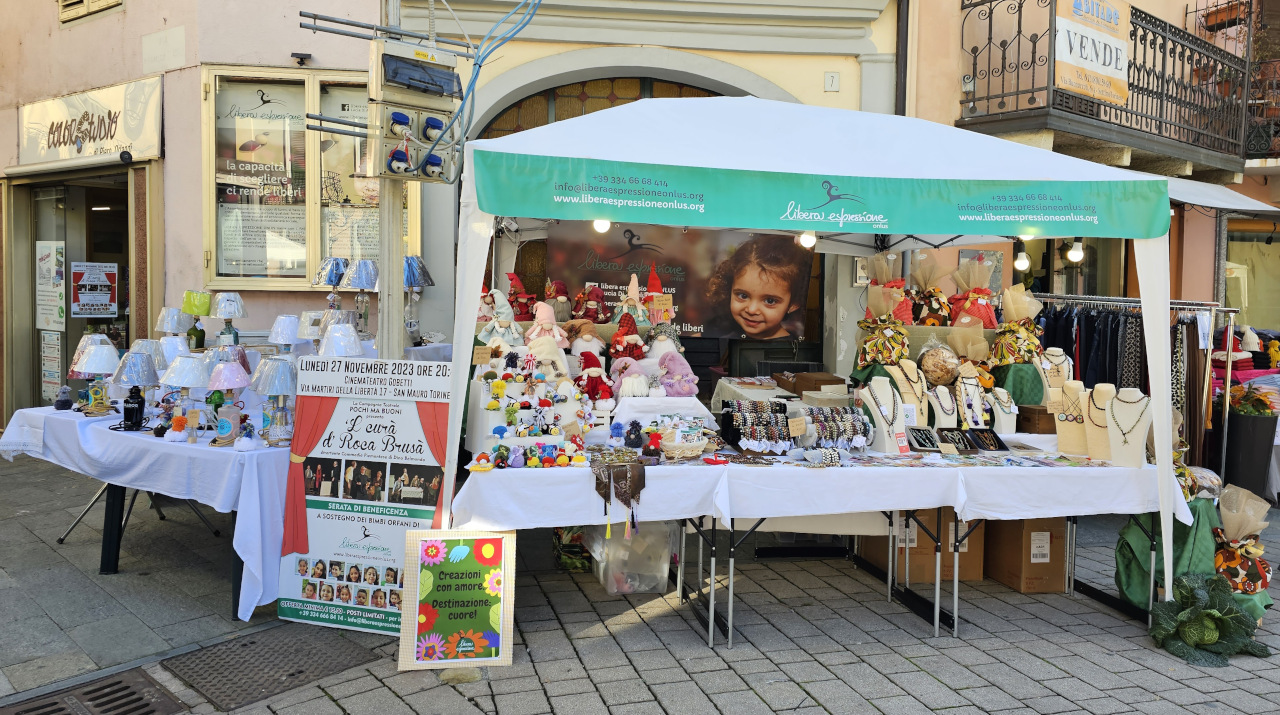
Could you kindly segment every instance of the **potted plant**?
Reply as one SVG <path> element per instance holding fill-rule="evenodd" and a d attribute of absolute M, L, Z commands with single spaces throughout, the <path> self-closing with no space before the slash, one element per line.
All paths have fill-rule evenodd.
<path fill-rule="evenodd" d="M 1245 3 L 1238 0 L 1231 1 L 1205 10 L 1202 17 L 1204 28 L 1210 32 L 1217 32 L 1241 24 L 1247 16 Z"/>
<path fill-rule="evenodd" d="M 1230 388 L 1230 412 L 1228 420 L 1225 471 L 1223 475 L 1224 483 L 1237 485 L 1271 501 L 1276 500 L 1276 495 L 1267 493 L 1266 485 L 1277 426 L 1276 407 L 1265 394 L 1252 385 L 1237 385 Z M 1220 392 L 1214 404 L 1215 413 L 1223 414 L 1223 396 Z"/>

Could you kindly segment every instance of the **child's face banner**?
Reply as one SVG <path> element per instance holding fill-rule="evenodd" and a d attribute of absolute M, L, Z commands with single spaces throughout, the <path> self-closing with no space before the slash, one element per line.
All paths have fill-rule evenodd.
<path fill-rule="evenodd" d="M 637 276 L 640 299 L 646 297 L 651 267 L 655 269 L 665 295 L 671 295 L 676 315 L 670 321 L 684 335 L 773 339 L 801 336 L 814 252 L 799 245 L 793 236 L 634 224 L 614 225 L 604 234 L 596 232 L 589 221 L 564 221 L 548 225 L 547 278 L 566 282 L 571 296 L 597 284 L 605 295 L 605 306 L 610 313 L 625 296 L 632 273 Z"/>

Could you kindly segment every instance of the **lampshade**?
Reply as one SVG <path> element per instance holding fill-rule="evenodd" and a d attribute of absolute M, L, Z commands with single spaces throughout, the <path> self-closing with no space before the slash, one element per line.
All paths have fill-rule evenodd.
<path fill-rule="evenodd" d="M 347 270 L 348 264 L 348 259 L 337 257 L 326 257 L 323 261 L 313 280 L 313 285 L 322 285 L 337 286 L 342 280 Z"/>
<path fill-rule="evenodd" d="M 159 341 L 165 359 L 166 365 L 171 365 L 178 356 L 190 354 L 190 350 L 189 345 L 185 336 L 173 335 L 162 337 Z"/>
<path fill-rule="evenodd" d="M 295 315 L 278 315 L 273 324 L 268 338 L 268 342 L 279 345 L 292 345 L 299 342 L 299 317 Z"/>
<path fill-rule="evenodd" d="M 325 333 L 320 345 L 318 355 L 326 357 L 351 357 L 363 355 L 363 349 L 354 325 L 348 324 L 336 324 L 329 328 Z"/>
<path fill-rule="evenodd" d="M 329 309 L 324 311 L 319 327 L 320 337 L 326 335 L 330 327 L 340 324 L 344 324 L 356 326 L 358 319 L 356 311 L 352 310 L 345 310 Z"/>
<path fill-rule="evenodd" d="M 153 357 L 146 353 L 129 351 L 120 361 L 110 380 L 112 384 L 120 386 L 148 386 L 160 384 Z"/>
<path fill-rule="evenodd" d="M 421 257 L 412 255 L 404 257 L 404 285 L 405 289 L 428 286 L 434 286 L 434 282 L 429 274 Z"/>
<path fill-rule="evenodd" d="M 250 385 L 254 392 L 264 396 L 295 395 L 297 391 L 296 369 L 293 361 L 281 356 L 273 356 L 261 362 L 252 379 Z"/>
<path fill-rule="evenodd" d="M 321 325 L 325 311 L 304 311 L 300 314 L 297 335 L 298 341 L 319 340 L 322 336 Z"/>
<path fill-rule="evenodd" d="M 206 316 L 210 314 L 212 301 L 212 295 L 208 292 L 189 290 L 184 292 L 182 308 L 182 312 L 194 316 Z"/>
<path fill-rule="evenodd" d="M 248 386 L 250 382 L 250 375 L 239 363 L 235 362 L 218 363 L 214 368 L 208 386 L 208 390 L 223 390 L 236 389 Z"/>
<path fill-rule="evenodd" d="M 84 334 L 80 340 L 74 353 L 71 363 L 72 367 L 69 371 L 67 377 L 70 379 L 87 380 L 92 378 L 93 376 L 89 374 L 79 372 L 75 369 L 75 365 L 79 363 L 86 351 L 91 347 L 95 345 L 112 345 L 111 341 L 106 335 L 98 333 Z"/>
<path fill-rule="evenodd" d="M 203 354 L 203 361 L 212 367 L 222 363 L 235 362 L 239 363 L 243 371 L 248 375 L 250 371 L 250 367 L 246 352 L 241 345 L 220 345 L 207 349 Z"/>
<path fill-rule="evenodd" d="M 345 273 L 339 286 L 342 290 L 377 290 L 378 268 L 376 261 L 368 259 L 362 259 L 356 261 Z"/>
<path fill-rule="evenodd" d="M 74 371 L 78 373 L 91 376 L 102 375 L 111 375 L 116 369 L 120 361 L 118 350 L 108 341 L 106 345 L 98 344 L 92 345 L 84 352 L 73 366 Z"/>
<path fill-rule="evenodd" d="M 217 294 L 215 302 L 214 317 L 225 319 L 247 318 L 247 313 L 242 298 L 237 292 L 223 292 Z"/>
<path fill-rule="evenodd" d="M 194 316 L 184 313 L 179 308 L 163 307 L 160 311 L 155 327 L 155 331 L 166 333 L 185 333 L 194 326 Z"/>
<path fill-rule="evenodd" d="M 139 339 L 134 341 L 129 352 L 134 353 L 144 353 L 152 357 L 156 371 L 161 374 L 167 367 L 169 363 L 169 358 L 165 355 L 161 341 L 150 339 Z"/>
<path fill-rule="evenodd" d="M 205 364 L 200 356 L 192 354 L 182 354 L 176 356 L 162 377 L 160 381 L 164 385 L 182 388 L 204 388 L 208 383 L 212 371 L 205 370 Z"/>

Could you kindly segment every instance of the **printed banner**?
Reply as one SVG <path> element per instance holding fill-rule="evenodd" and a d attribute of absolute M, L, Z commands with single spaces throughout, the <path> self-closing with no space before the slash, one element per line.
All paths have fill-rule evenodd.
<path fill-rule="evenodd" d="M 398 668 L 403 670 L 457 667 L 462 660 L 469 666 L 510 665 L 512 661 L 513 605 L 516 537 L 515 532 L 488 532 L 428 530 L 408 532 L 405 541 L 406 560 L 404 567 L 408 579 L 405 591 L 417 617 L 402 620 Z"/>
<path fill-rule="evenodd" d="M 1056 25 L 1054 82 L 1056 87 L 1101 101 L 1123 106 L 1127 103 L 1129 92 L 1128 84 L 1130 32 L 1131 28 L 1130 5 L 1122 0 L 1059 0 L 1056 5 Z"/>
<path fill-rule="evenodd" d="M 281 558 L 278 615 L 284 619 L 386 634 L 400 633 L 400 616 L 404 608 L 403 546 L 407 529 L 430 529 L 442 485 L 450 387 L 450 363 L 304 357 L 298 359 L 298 406 L 295 418 L 295 450 L 303 439 L 312 441 L 302 464 L 307 498 L 308 554 Z"/>
<path fill-rule="evenodd" d="M 161 153 L 161 135 L 162 81 L 158 76 L 23 105 L 19 111 L 20 138 L 19 163 L 23 165 L 129 151 L 135 160 L 158 158 Z"/>
<path fill-rule="evenodd" d="M 118 317 L 118 263 L 71 262 L 71 296 L 70 316 L 77 318 L 91 318 Z"/>
<path fill-rule="evenodd" d="M 671 323 L 686 335 L 764 339 L 802 335 L 814 253 L 798 245 L 793 235 L 751 235 L 742 231 L 725 231 L 645 225 L 614 226 L 604 235 L 595 231 L 590 222 L 567 221 L 548 225 L 547 277 L 565 282 L 572 296 L 594 285 L 604 293 L 606 309 L 613 310 L 626 293 L 632 273 L 638 277 L 640 299 L 645 297 L 651 268 L 655 268 L 663 293 L 671 299 L 675 314 Z"/>
<path fill-rule="evenodd" d="M 42 399 L 47 402 L 53 402 L 57 397 L 63 382 L 61 332 L 41 330 L 41 391 Z"/>
<path fill-rule="evenodd" d="M 52 241 L 36 241 L 36 277 L 35 281 L 36 327 L 43 330 L 65 331 L 65 243 Z"/>

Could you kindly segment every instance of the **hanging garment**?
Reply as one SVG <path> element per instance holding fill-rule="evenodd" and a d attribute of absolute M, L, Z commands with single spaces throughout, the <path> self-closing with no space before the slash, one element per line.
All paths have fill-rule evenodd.
<path fill-rule="evenodd" d="M 1199 334 L 1197 324 L 1194 320 L 1182 326 L 1186 347 L 1187 369 L 1186 373 L 1188 388 L 1186 394 L 1187 408 L 1184 412 L 1184 427 L 1185 439 L 1188 445 L 1187 464 L 1194 466 L 1205 466 L 1204 438 L 1206 405 L 1204 398 L 1204 388 L 1208 366 L 1204 351 L 1199 348 Z"/>
<path fill-rule="evenodd" d="M 1186 413 L 1186 396 L 1187 390 L 1186 375 L 1185 334 L 1180 323 L 1175 325 L 1171 330 L 1172 349 L 1171 382 L 1173 405 L 1184 417 Z"/>
<path fill-rule="evenodd" d="M 1117 384 L 1118 388 L 1134 388 L 1141 389 L 1143 385 L 1143 332 L 1141 319 L 1127 314 L 1124 318 L 1122 335 L 1120 376 Z"/>

